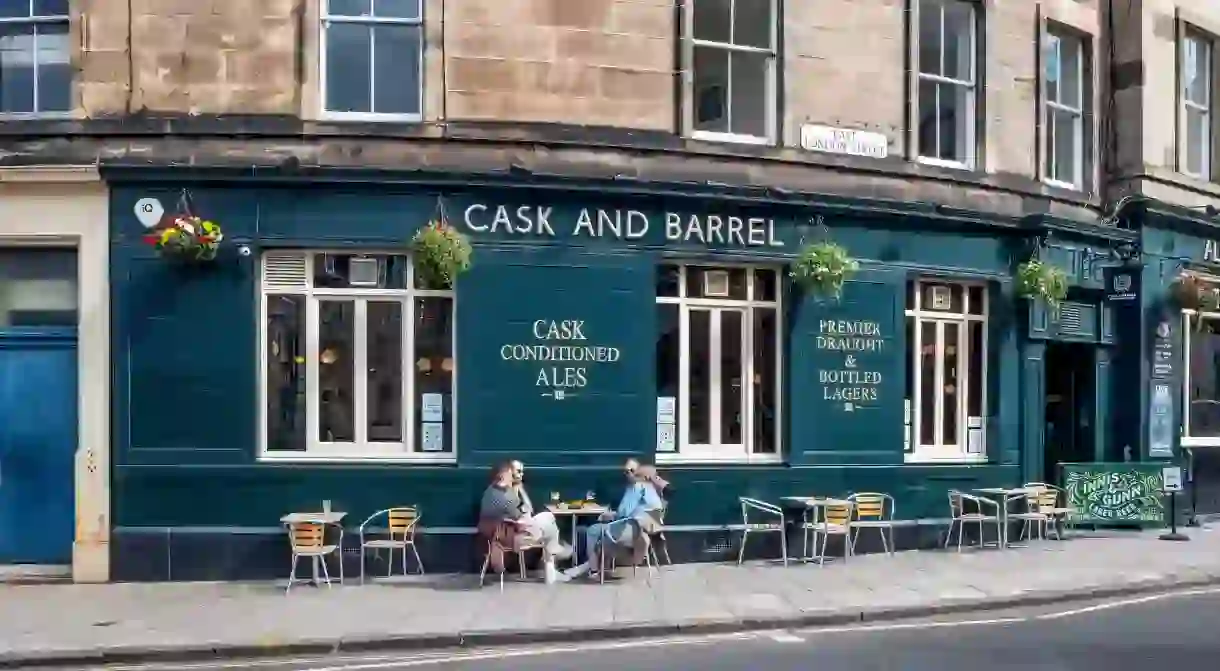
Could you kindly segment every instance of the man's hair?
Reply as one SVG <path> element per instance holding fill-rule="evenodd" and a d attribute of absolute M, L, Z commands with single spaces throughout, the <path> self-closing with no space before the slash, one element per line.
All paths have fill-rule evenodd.
<path fill-rule="evenodd" d="M 502 461 L 496 463 L 492 468 L 490 472 L 490 481 L 495 481 L 502 473 L 512 470 L 511 462 L 507 461 Z"/>

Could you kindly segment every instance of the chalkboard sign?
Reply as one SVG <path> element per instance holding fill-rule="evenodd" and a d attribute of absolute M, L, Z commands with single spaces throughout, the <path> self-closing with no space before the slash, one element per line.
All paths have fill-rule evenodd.
<path fill-rule="evenodd" d="M 1075 511 L 1071 519 L 1076 523 L 1103 526 L 1159 526 L 1165 524 L 1166 510 L 1163 489 L 1162 463 L 1078 463 L 1061 465 L 1061 478 L 1069 507 Z"/>

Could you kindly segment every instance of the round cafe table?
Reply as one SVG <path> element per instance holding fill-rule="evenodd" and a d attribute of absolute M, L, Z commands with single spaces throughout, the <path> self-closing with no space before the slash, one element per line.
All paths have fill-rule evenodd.
<path fill-rule="evenodd" d="M 577 522 L 580 517 L 595 516 L 599 517 L 608 511 L 608 507 L 595 503 L 587 503 L 580 506 L 560 505 L 553 504 L 546 506 L 546 510 L 556 517 L 557 525 L 561 518 L 568 517 L 571 521 L 571 540 L 573 551 L 571 557 L 572 566 L 579 565 L 579 554 L 578 529 Z"/>

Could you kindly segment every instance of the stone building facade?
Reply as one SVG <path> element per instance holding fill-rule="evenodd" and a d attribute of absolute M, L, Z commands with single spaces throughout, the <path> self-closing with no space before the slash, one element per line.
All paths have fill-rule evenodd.
<path fill-rule="evenodd" d="M 584 489 L 581 478 L 613 477 L 619 458 L 637 453 L 664 463 L 691 497 L 672 511 L 688 556 L 708 557 L 741 522 L 738 499 L 884 488 L 902 502 L 909 545 L 927 543 L 943 525 L 944 489 L 1060 478 L 1057 462 L 1159 463 L 1211 444 L 1191 412 L 1217 395 L 1193 371 L 1190 329 L 1175 330 L 1180 366 L 1171 374 L 1170 451 L 1162 450 L 1164 409 L 1146 354 L 1155 340 L 1145 318 L 1108 302 L 1108 268 L 1139 263 L 1140 305 L 1159 306 L 1181 272 L 1207 277 L 1217 187 L 1213 36 L 1220 35 L 1220 9 L 1187 0 L 31 0 L 0 18 L 4 88 L 0 86 L 0 175 L 34 166 L 90 167 L 109 187 L 109 320 L 109 377 L 82 398 L 75 461 L 77 579 L 223 577 L 242 573 L 224 557 L 252 557 L 253 573 L 278 574 L 276 514 L 333 499 L 361 518 L 386 503 L 419 503 L 436 559 L 448 555 L 473 522 L 444 501 L 472 499 L 490 462 L 516 455 L 539 467 L 540 487 Z M 449 296 L 405 284 L 397 298 L 448 300 L 458 323 L 447 365 L 442 441 L 423 454 L 425 400 L 399 401 L 399 455 L 379 451 L 368 427 L 355 432 L 351 451 L 307 436 L 294 454 L 272 453 L 268 382 L 269 297 L 297 291 L 312 306 L 317 286 L 271 287 L 270 266 L 299 251 L 300 272 L 369 253 L 391 266 L 416 230 L 441 215 L 471 236 L 478 264 Z M 673 391 L 652 388 L 662 354 L 627 360 L 602 391 L 539 405 L 522 401 L 506 363 L 480 359 L 484 339 L 563 304 L 563 290 L 513 307 L 515 291 L 573 286 L 637 319 L 633 327 L 582 315 L 623 352 L 651 351 L 661 304 L 746 314 L 792 309 L 771 352 L 774 381 L 743 361 L 715 363 L 708 380 L 691 376 L 690 350 L 681 349 Z M 645 275 L 747 269 L 750 287 L 779 278 L 805 245 L 826 235 L 848 245 L 863 267 L 836 308 L 786 288 L 768 300 L 659 295 Z M 207 287 L 161 272 L 132 211 L 149 197 L 170 209 L 185 201 L 226 223 L 233 273 Z M 851 321 L 888 343 L 862 379 L 887 380 L 881 391 L 831 389 L 814 380 L 836 365 L 817 346 L 823 325 Z M 1016 267 L 1034 254 L 1064 269 L 1070 288 L 1062 309 L 1018 299 Z M 149 358 L 208 325 L 220 325 L 224 346 L 206 368 L 183 358 L 172 375 Z M 567 224 L 594 210 L 609 217 L 597 240 L 540 235 L 540 211 Z M 165 403 L 201 398 L 232 406 L 206 428 L 177 421 Z M 300 371 L 304 433 L 318 433 L 318 368 Z M 829 406 L 826 394 L 879 399 L 871 421 Z M 712 229 L 712 221 L 761 231 L 761 247 Z M 485 430 L 507 421 L 558 427 L 529 435 Z M 507 234 L 491 225 L 499 208 L 534 229 Z M 319 356 L 318 325 L 302 327 L 302 361 Z M 96 375 L 101 348 L 82 343 L 81 375 Z M 691 414 L 705 413 L 723 426 L 699 439 Z M 593 426 L 606 411 L 630 418 L 610 433 Z M 693 387 L 707 384 L 716 400 L 692 411 Z M 173 283 L 182 301 L 154 300 L 149 288 Z M 372 422 L 367 390 L 357 393 L 353 414 Z M 487 398 L 455 410 L 456 387 Z M 952 332 L 928 305 L 952 302 Z M 174 570 L 139 559 L 151 553 L 181 561 Z M 701 227 L 669 236 L 670 216 Z M 1206 310 L 1186 310 L 1181 327 L 1207 320 Z M 194 560 L 205 536 L 221 554 Z M 401 384 L 403 394 L 421 394 L 427 377 Z M 381 500 L 406 484 L 414 501 Z M 1054 375 L 1065 361 L 1084 362 L 1067 377 Z M 688 343 L 694 323 L 683 320 L 675 333 Z M 631 237 L 636 214 L 654 227 Z M 949 342 L 985 332 L 978 347 Z M 1085 389 L 1056 406 L 1064 388 Z M 613 396 L 621 406 L 582 405 Z M 1139 381 L 1140 394 L 1111 394 Z"/>

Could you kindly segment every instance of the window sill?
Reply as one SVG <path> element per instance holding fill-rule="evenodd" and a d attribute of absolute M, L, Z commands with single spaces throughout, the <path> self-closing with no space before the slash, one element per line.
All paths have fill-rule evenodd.
<path fill-rule="evenodd" d="M 968 455 L 957 452 L 949 454 L 928 454 L 908 453 L 904 454 L 904 463 L 911 464 L 938 465 L 972 465 L 989 463 L 986 455 Z"/>
<path fill-rule="evenodd" d="M 1220 437 L 1199 437 L 1195 438 L 1189 437 L 1182 437 L 1180 441 L 1180 446 L 1188 448 L 1220 448 Z"/>
<path fill-rule="evenodd" d="M 720 143 L 731 143 L 757 145 L 770 145 L 773 143 L 770 138 L 757 136 L 703 131 L 692 131 L 691 138 L 697 140 Z"/>
<path fill-rule="evenodd" d="M 772 465 L 784 463 L 784 457 L 780 454 L 745 455 L 741 453 L 720 454 L 674 453 L 656 453 L 655 458 L 656 464 L 714 464 L 747 465 L 765 464 Z"/>
<path fill-rule="evenodd" d="M 71 120 L 75 118 L 74 112 L 68 111 L 59 111 L 57 112 L 8 113 L 0 112 L 0 121 L 53 120 Z"/>
<path fill-rule="evenodd" d="M 1078 185 L 1048 178 L 1043 180 L 1047 186 L 1077 192 L 1081 192 L 1084 190 Z"/>
<path fill-rule="evenodd" d="M 936 158 L 932 157 L 918 156 L 915 161 L 920 164 L 950 169 L 966 171 L 970 171 L 974 170 L 974 166 L 970 163 Z"/>
<path fill-rule="evenodd" d="M 324 111 L 319 114 L 318 121 L 345 122 L 366 122 L 389 123 L 421 123 L 423 118 L 421 113 L 409 114 L 366 113 L 356 112 L 332 112 Z"/>
<path fill-rule="evenodd" d="M 363 454 L 311 454 L 307 452 L 290 452 L 276 453 L 264 452 L 259 454 L 257 460 L 266 463 L 305 463 L 328 464 L 338 463 L 361 464 L 430 464 L 437 465 L 456 464 L 457 460 L 455 453 L 418 453 L 383 456 Z"/>

